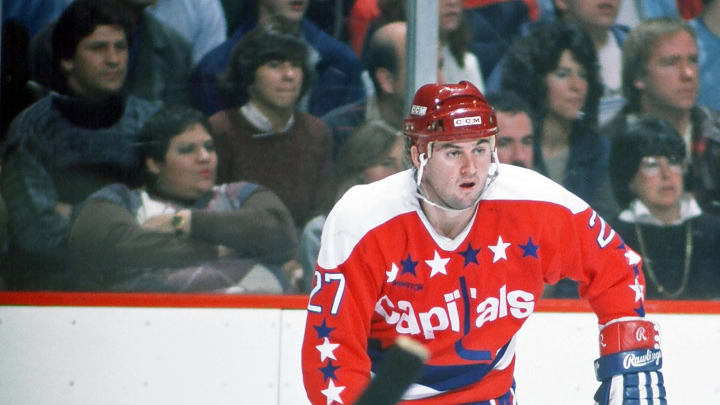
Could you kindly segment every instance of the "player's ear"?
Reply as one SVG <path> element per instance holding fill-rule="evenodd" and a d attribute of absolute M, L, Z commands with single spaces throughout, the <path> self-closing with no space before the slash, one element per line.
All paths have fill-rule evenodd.
<path fill-rule="evenodd" d="M 410 153 L 411 161 L 413 165 L 416 169 L 419 168 L 420 164 L 419 157 L 419 152 L 418 147 L 414 145 L 410 147 Z"/>

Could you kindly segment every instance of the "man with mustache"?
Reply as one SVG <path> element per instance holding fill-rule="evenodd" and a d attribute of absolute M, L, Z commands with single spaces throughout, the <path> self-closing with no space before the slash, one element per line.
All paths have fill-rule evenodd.
<path fill-rule="evenodd" d="M 129 50 L 127 35 L 130 25 L 130 12 L 120 3 L 101 0 L 77 0 L 61 14 L 52 32 L 54 68 L 64 79 L 64 94 L 53 93 L 39 100 L 19 115 L 10 126 L 3 156 L 2 192 L 9 211 L 10 249 L 5 278 L 10 288 L 23 289 L 61 289 L 69 276 L 65 271 L 66 242 L 73 212 L 86 197 L 101 187 L 114 182 L 133 184 L 140 181 L 140 163 L 136 153 L 137 133 L 146 119 L 159 108 L 159 103 L 123 95 L 121 91 L 126 80 Z"/>
<path fill-rule="evenodd" d="M 720 209 L 720 123 L 720 113 L 698 105 L 697 100 L 699 81 L 698 49 L 695 32 L 687 22 L 672 18 L 661 18 L 643 21 L 630 33 L 623 48 L 622 78 L 623 92 L 628 103 L 624 108 L 601 132 L 612 138 L 624 132 L 629 124 L 643 117 L 653 117 L 665 119 L 682 137 L 686 146 L 688 169 L 686 182 L 689 190 L 693 193 L 704 210 L 717 213 Z"/>

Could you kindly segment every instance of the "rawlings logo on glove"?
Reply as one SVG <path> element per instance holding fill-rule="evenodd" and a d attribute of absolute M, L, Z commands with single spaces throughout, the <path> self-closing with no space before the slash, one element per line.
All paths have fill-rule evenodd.
<path fill-rule="evenodd" d="M 650 350 L 647 350 L 646 354 L 638 356 L 634 353 L 630 353 L 626 355 L 623 361 L 623 366 L 626 370 L 632 367 L 643 367 L 648 365 L 654 362 L 658 366 L 662 357 L 662 353 L 660 351 L 654 352 Z"/>

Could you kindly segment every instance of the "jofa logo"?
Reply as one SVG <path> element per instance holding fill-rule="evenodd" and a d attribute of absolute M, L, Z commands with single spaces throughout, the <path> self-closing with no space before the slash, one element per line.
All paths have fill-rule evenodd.
<path fill-rule="evenodd" d="M 482 117 L 480 116 L 473 116 L 471 117 L 457 118 L 453 120 L 455 128 L 456 127 L 458 127 L 474 125 L 481 125 L 482 123 Z"/>

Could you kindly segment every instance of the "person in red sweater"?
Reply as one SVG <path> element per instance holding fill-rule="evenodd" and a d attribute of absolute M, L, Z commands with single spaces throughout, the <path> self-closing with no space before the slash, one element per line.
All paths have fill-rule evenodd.
<path fill-rule="evenodd" d="M 312 217 L 326 211 L 333 183 L 332 144 L 329 129 L 320 119 L 297 109 L 298 101 L 311 84 L 311 71 L 306 63 L 308 49 L 301 40 L 277 26 L 260 26 L 240 40 L 234 50 L 229 68 L 222 79 L 228 95 L 234 97 L 235 106 L 212 115 L 209 120 L 215 141 L 219 160 L 218 182 L 231 182 L 241 179 L 263 185 L 277 194 L 290 210 L 299 229 Z"/>

